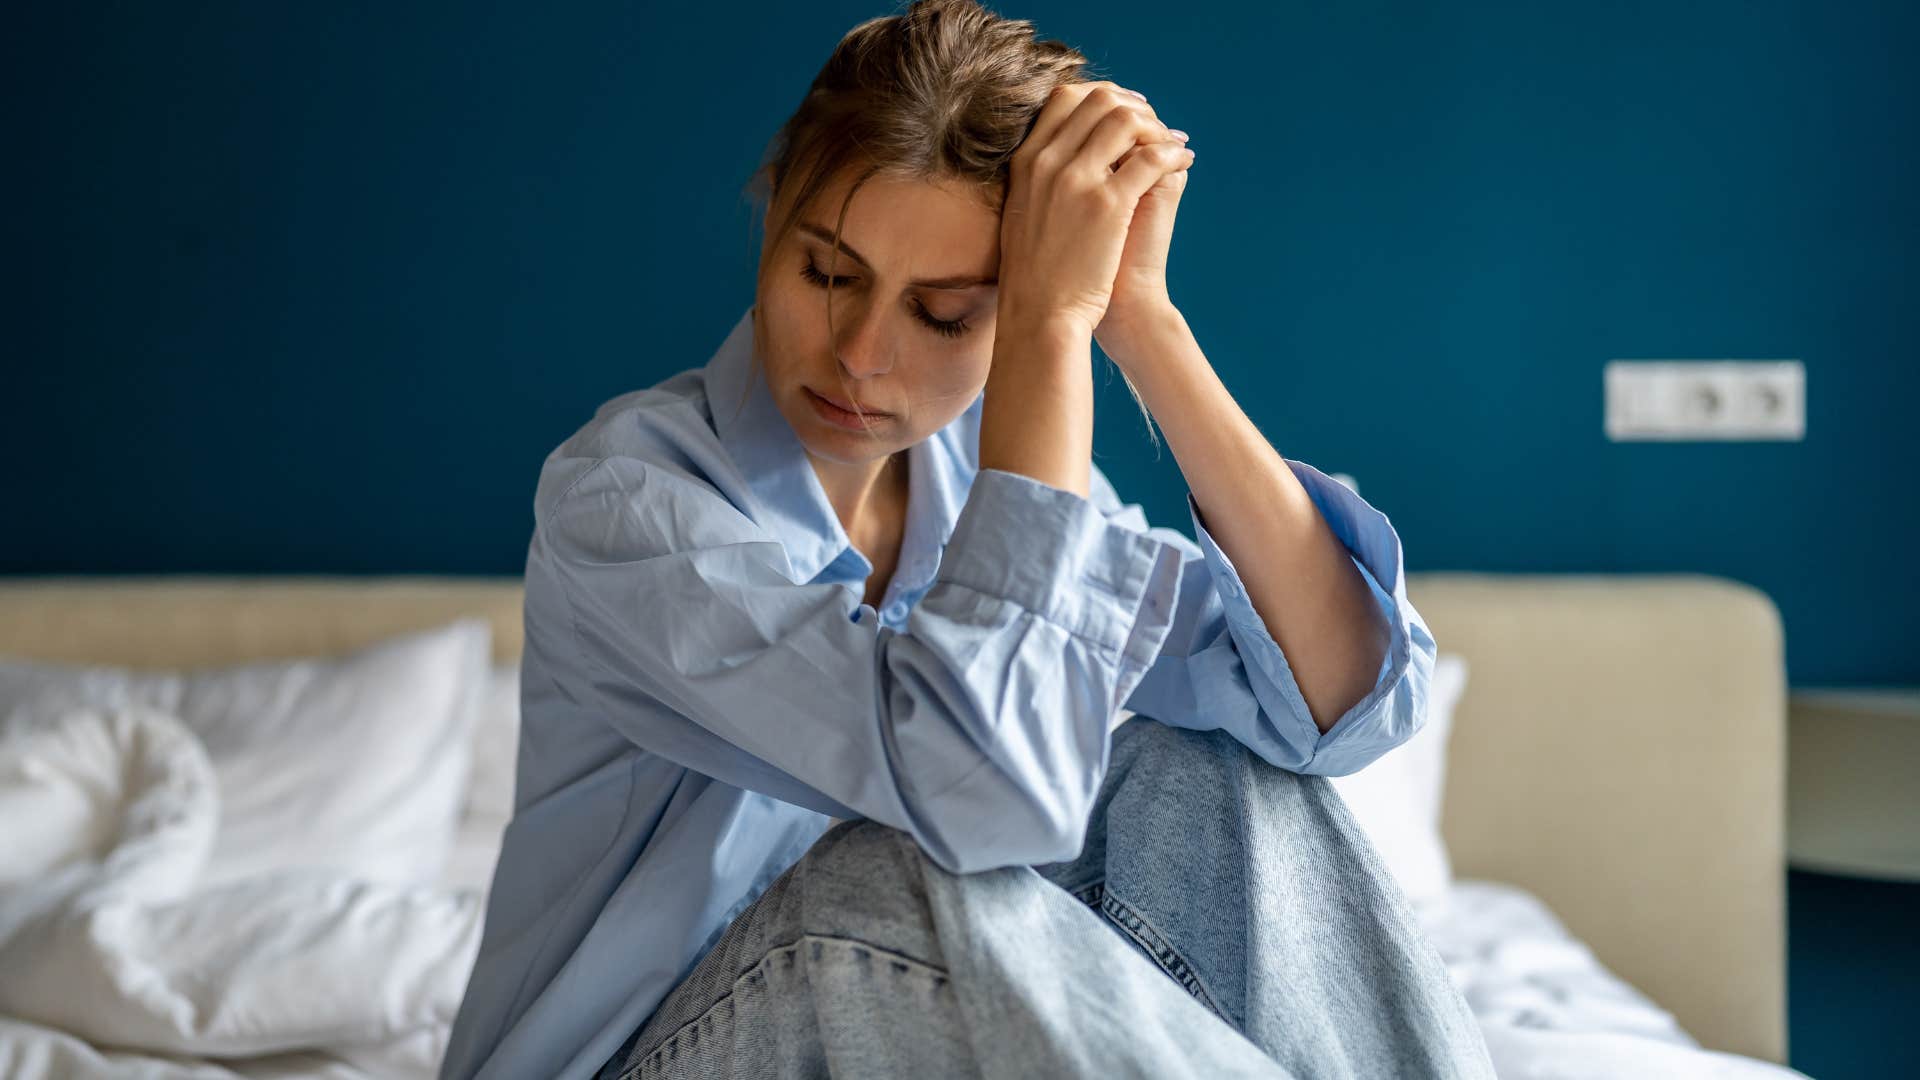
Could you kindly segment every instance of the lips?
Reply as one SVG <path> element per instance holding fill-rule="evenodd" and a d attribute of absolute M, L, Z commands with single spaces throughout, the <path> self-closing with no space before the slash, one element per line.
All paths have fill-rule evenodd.
<path fill-rule="evenodd" d="M 849 412 L 861 412 L 871 416 L 890 416 L 890 413 L 867 406 L 860 406 L 856 408 L 854 404 L 835 396 L 822 393 L 809 387 L 808 391 L 825 401 Z"/>

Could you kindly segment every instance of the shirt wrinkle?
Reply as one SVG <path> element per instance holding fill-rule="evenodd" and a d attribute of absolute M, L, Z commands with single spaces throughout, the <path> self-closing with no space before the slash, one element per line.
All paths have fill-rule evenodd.
<path fill-rule="evenodd" d="M 606 401 L 542 463 L 525 576 L 521 737 L 539 748 L 518 756 L 518 813 L 504 835 L 477 957 L 441 1065 L 441 1078 L 590 1077 L 652 1013 L 751 900 L 839 818 L 865 817 L 911 833 L 935 862 L 954 873 L 1057 861 L 1076 832 L 1071 816 L 1105 767 L 1115 704 L 1149 722 L 1228 733 L 1266 762 L 1298 772 L 1352 772 L 1399 744 L 1421 727 L 1434 639 L 1406 596 L 1400 540 L 1386 516 L 1312 465 L 1283 458 L 1361 570 L 1393 633 L 1374 687 L 1323 735 L 1308 712 L 1289 664 L 1188 495 L 1190 534 L 1150 524 L 1093 463 L 1088 497 L 977 463 L 980 396 L 951 425 L 910 448 L 910 500 L 898 567 L 879 608 L 868 608 L 851 546 L 792 429 L 751 367 L 752 309 L 747 308 L 705 365 Z M 594 764 L 625 763 L 622 790 L 590 784 Z M 630 484 L 625 462 L 690 486 Z M 586 500 L 580 485 L 605 469 L 617 479 Z"/>

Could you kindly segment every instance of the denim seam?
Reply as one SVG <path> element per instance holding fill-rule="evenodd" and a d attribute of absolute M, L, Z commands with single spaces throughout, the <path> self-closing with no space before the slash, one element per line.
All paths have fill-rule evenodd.
<path fill-rule="evenodd" d="M 1231 1025 L 1239 1027 L 1218 1005 L 1197 972 L 1171 944 L 1164 935 L 1136 910 L 1105 888 L 1104 883 L 1098 887 L 1098 902 L 1100 909 L 1119 929 L 1141 945 L 1166 973 L 1209 1009 Z"/>
<path fill-rule="evenodd" d="M 803 945 L 813 944 L 814 959 L 819 959 L 819 945 L 831 941 L 885 957 L 891 966 L 902 973 L 914 967 L 931 974 L 936 985 L 951 979 L 948 970 L 907 955 L 880 947 L 859 939 L 832 935 L 804 934 L 795 941 L 768 949 L 754 966 L 742 972 L 733 980 L 728 991 L 699 1014 L 684 1023 L 638 1060 L 629 1060 L 620 1075 L 620 1080 L 638 1080 L 644 1069 L 659 1063 L 659 1058 L 671 1048 L 676 1047 L 686 1033 L 701 1026 L 722 1006 L 731 1006 L 736 992 L 743 982 L 765 978 L 765 970 L 776 955 L 784 954 L 790 959 Z"/>

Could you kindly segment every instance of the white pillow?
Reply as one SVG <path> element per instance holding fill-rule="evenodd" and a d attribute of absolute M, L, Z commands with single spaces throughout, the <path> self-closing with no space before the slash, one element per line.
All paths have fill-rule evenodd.
<path fill-rule="evenodd" d="M 483 704 L 473 737 L 474 753 L 471 774 L 464 805 L 463 822 L 504 822 L 511 817 L 514 809 L 520 715 L 520 667 L 517 661 L 490 665 Z"/>
<path fill-rule="evenodd" d="M 1468 673 L 1464 656 L 1442 652 L 1437 655 L 1430 686 L 1427 722 L 1413 737 L 1355 773 L 1330 779 L 1409 900 L 1417 904 L 1444 897 L 1452 882 L 1451 864 L 1439 831 L 1448 744 L 1455 708 L 1465 687 Z"/>
<path fill-rule="evenodd" d="M 46 720 L 74 707 L 144 705 L 176 716 L 204 745 L 216 774 L 220 819 L 202 886 L 218 885 L 265 871 L 293 868 L 332 869 L 369 880 L 416 885 L 436 881 L 449 852 L 471 761 L 470 735 L 477 715 L 491 646 L 491 626 L 483 619 L 463 618 L 433 629 L 398 636 L 344 655 L 185 671 L 157 671 L 0 659 L 0 721 L 10 726 Z"/>
<path fill-rule="evenodd" d="M 443 883 L 454 887 L 487 890 L 502 842 L 502 834 L 514 811 L 520 711 L 520 664 L 516 661 L 492 665 L 479 718 L 473 736 L 473 761 L 464 804 Z"/>

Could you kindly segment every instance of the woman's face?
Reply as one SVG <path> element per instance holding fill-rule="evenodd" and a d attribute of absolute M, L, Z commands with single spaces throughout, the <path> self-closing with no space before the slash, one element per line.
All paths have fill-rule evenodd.
<path fill-rule="evenodd" d="M 834 263 L 833 228 L 851 176 L 843 174 L 825 188 L 777 248 L 763 242 L 764 285 L 756 300 L 762 318 L 762 354 L 771 395 L 807 450 L 818 458 L 854 466 L 884 459 L 945 427 L 980 394 L 990 367 L 996 313 L 1000 218 L 960 185 L 870 177 L 853 197 L 841 229 L 838 261 Z M 833 410 L 817 394 L 866 411 L 864 419 Z M 826 276 L 832 266 L 833 335 L 828 330 Z M 775 198 L 773 220 L 785 207 Z"/>

